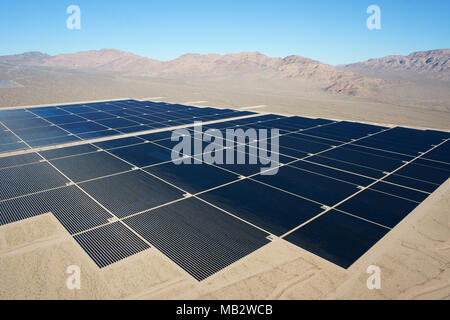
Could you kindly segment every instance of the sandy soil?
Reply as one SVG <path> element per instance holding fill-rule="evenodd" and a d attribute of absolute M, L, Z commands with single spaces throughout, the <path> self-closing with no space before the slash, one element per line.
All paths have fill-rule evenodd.
<path fill-rule="evenodd" d="M 108 74 L 96 72 L 69 71 L 65 69 L 23 66 L 11 68 L 0 65 L 0 79 L 6 79 L 15 81 L 24 87 L 0 89 L 0 107 L 8 107 L 50 104 L 94 100 L 122 99 L 130 97 L 137 98 L 164 97 L 164 101 L 181 103 L 197 101 L 205 101 L 202 105 L 239 108 L 265 105 L 257 111 L 351 120 L 394 124 L 446 130 L 450 129 L 450 97 L 449 82 L 429 83 L 400 83 L 394 87 L 385 89 L 376 95 L 367 97 L 358 97 L 327 93 L 317 87 L 317 84 L 292 79 L 276 80 L 244 76 L 239 78 L 228 77 L 208 79 L 171 79 L 135 77 L 123 77 L 117 74 Z"/>

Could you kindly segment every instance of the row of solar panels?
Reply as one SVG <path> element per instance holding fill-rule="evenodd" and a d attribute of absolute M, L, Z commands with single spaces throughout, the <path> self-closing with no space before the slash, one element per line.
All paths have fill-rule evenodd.
<path fill-rule="evenodd" d="M 176 142 L 170 141 L 171 131 L 167 131 L 41 152 L 0 158 L 0 179 L 1 183 L 0 218 L 2 224 L 51 211 L 100 267 L 104 266 L 149 247 L 133 232 L 137 233 L 200 281 L 265 244 L 269 233 L 281 236 L 352 195 L 357 195 L 284 238 L 343 267 L 348 267 L 449 177 L 450 167 L 448 133 L 397 128 L 392 129 L 356 123 L 271 115 L 262 116 L 207 125 L 205 129 L 218 128 L 280 128 L 280 162 L 287 165 L 280 168 L 276 176 L 259 175 L 261 165 L 174 165 L 171 161 L 171 149 Z M 123 221 L 110 224 L 111 214 L 95 203 L 92 197 Z M 264 230 L 260 230 L 224 214 L 218 207 Z M 54 167 L 75 182 L 77 186 L 65 186 L 70 181 L 59 174 Z M 393 174 L 386 175 L 412 160 L 413 161 Z M 195 194 L 193 198 L 184 199 L 186 193 Z M 402 150 L 389 148 L 393 145 L 403 146 Z M 367 190 L 359 193 L 361 187 L 370 186 Z M 421 159 L 413 159 L 425 151 Z M 167 205 L 148 212 L 150 208 L 157 207 Z M 233 232 L 231 238 L 222 236 Z M 384 180 L 374 184 L 379 177 Z"/>
<path fill-rule="evenodd" d="M 207 108 L 143 101 L 126 100 L 120 101 L 71 105 L 8 110 L 0 110 L 0 153 L 29 149 L 29 145 L 33 148 L 48 146 L 117 135 L 189 124 L 198 121 L 206 122 L 229 118 L 239 117 L 252 114 L 252 112 L 227 109 Z"/>

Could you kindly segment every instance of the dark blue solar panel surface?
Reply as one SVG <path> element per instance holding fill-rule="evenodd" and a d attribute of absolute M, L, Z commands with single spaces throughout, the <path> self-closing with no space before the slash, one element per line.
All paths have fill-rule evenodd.
<path fill-rule="evenodd" d="M 281 236 L 289 234 L 283 238 L 346 269 L 450 177 L 450 133 L 431 130 L 419 130 L 401 127 L 391 128 L 352 122 L 272 115 L 258 115 L 247 119 L 227 120 L 252 113 L 226 109 L 204 108 L 146 101 L 124 100 L 0 111 L 0 165 L 0 225 L 51 212 L 76 239 L 98 266 L 103 267 L 148 248 L 148 244 L 119 222 L 110 223 L 114 215 L 128 225 L 198 280 L 202 280 L 267 243 L 267 233 Z M 171 141 L 172 131 L 166 130 L 137 136 L 138 132 L 187 124 L 185 132 L 192 135 L 194 121 L 222 120 L 216 123 L 203 125 L 203 130 L 220 128 L 225 137 L 225 129 L 279 129 L 279 153 L 272 152 L 275 142 L 258 137 L 259 151 L 248 138 L 242 148 L 233 147 L 226 150 L 236 160 L 238 155 L 243 155 L 244 164 L 172 164 L 171 149 L 180 141 Z M 223 147 L 219 140 L 215 141 L 216 150 L 212 154 L 210 141 L 199 141 L 202 147 L 195 159 L 217 159 Z M 10 156 L 5 153 L 40 147 L 49 147 L 73 142 L 84 144 Z M 269 169 L 271 162 L 275 175 L 261 174 L 261 169 Z M 69 181 L 58 170 L 80 185 L 65 186 Z M 183 201 L 186 192 L 197 195 Z M 105 138 L 100 142 L 82 140 Z M 232 236 L 225 230 L 234 228 Z M 212 206 L 200 201 L 197 197 L 209 202 Z M 135 136 L 120 137 L 123 133 Z"/>
<path fill-rule="evenodd" d="M 124 220 L 124 222 L 159 250 L 199 281 L 203 280 L 265 245 L 270 241 L 266 238 L 268 234 L 241 221 L 197 199 L 191 198 L 156 209 L 147 213 L 140 214 Z"/>
<path fill-rule="evenodd" d="M 87 230 L 91 228 L 105 224 L 112 216 L 92 199 L 75 186 L 64 187 L 24 196 L 0 202 L 0 225 L 6 224 L 46 213 L 52 213 L 68 231 L 72 234 Z"/>
<path fill-rule="evenodd" d="M 121 218 L 140 212 L 147 210 L 152 208 L 183 197 L 183 192 L 156 178 L 140 170 L 111 176 L 83 183 L 79 185 L 115 215 Z"/>
<path fill-rule="evenodd" d="M 28 164 L 23 166 L 6 168 L 0 170 L 0 200 L 4 200 L 37 192 L 46 190 L 52 188 L 63 186 L 69 181 L 62 176 L 50 165 L 47 163 L 43 162 L 39 163 Z"/>
<path fill-rule="evenodd" d="M 424 158 L 439 161 L 446 162 L 444 163 L 450 164 L 450 143 L 448 140 L 447 142 L 431 151 L 424 156 Z"/>
<path fill-rule="evenodd" d="M 54 106 L 13 110 L 0 110 L 0 123 L 11 129 L 22 139 L 33 147 L 41 147 L 72 142 L 80 139 L 84 140 L 149 130 L 185 124 L 192 124 L 195 118 L 200 120 L 207 121 L 246 116 L 252 114 L 251 112 L 208 108 L 203 108 L 145 101 L 130 101 L 125 100 L 100 103 L 92 103 Z M 0 133 L 0 152 L 8 152 L 18 150 L 29 147 L 18 145 L 16 136 L 6 133 Z M 72 133 L 75 137 L 54 139 L 63 136 L 70 136 Z M 30 141 L 46 139 L 40 143 Z M 2 146 L 7 143 L 11 145 Z"/>
<path fill-rule="evenodd" d="M 177 165 L 172 162 L 167 163 L 154 166 L 145 169 L 145 171 L 157 176 L 174 185 L 192 194 L 216 187 L 238 179 L 238 175 L 218 168 L 210 165 L 202 164 L 181 164 Z"/>
<path fill-rule="evenodd" d="M 117 139 L 113 140 L 109 140 L 101 142 L 95 143 L 96 146 L 103 149 L 107 150 L 108 149 L 117 148 L 130 145 L 138 144 L 144 142 L 144 140 L 138 137 L 129 137 L 125 138 Z"/>
<path fill-rule="evenodd" d="M 150 248 L 150 246 L 120 222 L 115 222 L 87 232 L 74 236 L 74 238 L 97 265 L 101 268 Z"/>
<path fill-rule="evenodd" d="M 418 203 L 398 197 L 369 189 L 368 188 L 337 207 L 339 209 L 344 211 L 380 224 L 392 228 L 394 227 L 416 207 Z"/>
<path fill-rule="evenodd" d="M 280 236 L 285 233 L 310 219 L 322 211 L 321 205 L 289 194 L 269 187 L 251 180 L 243 180 L 232 184 L 203 193 L 199 197 L 245 220 L 266 230 L 275 235 Z"/>
<path fill-rule="evenodd" d="M 0 169 L 3 168 L 28 164 L 38 162 L 42 160 L 42 157 L 40 156 L 36 153 L 29 153 L 25 154 L 17 155 L 14 156 L 0 157 Z"/>
<path fill-rule="evenodd" d="M 279 188 L 292 193 L 318 202 L 324 205 L 331 206 L 336 204 L 358 191 L 357 187 L 355 185 L 330 178 L 317 174 L 291 167 L 281 167 L 276 175 L 257 175 L 252 178 L 275 187 Z"/>
<path fill-rule="evenodd" d="M 65 136 L 51 137 L 43 139 L 35 140 L 28 141 L 27 144 L 33 148 L 43 147 L 61 144 L 76 142 L 81 141 L 81 139 L 75 136 L 71 135 L 67 135 Z"/>
<path fill-rule="evenodd" d="M 169 161 L 171 161 L 171 150 L 165 148 L 151 143 L 142 143 L 142 144 L 127 146 L 120 148 L 110 150 L 111 153 L 139 167 L 143 167 Z"/>
<path fill-rule="evenodd" d="M 286 240 L 317 255 L 334 263 L 344 268 L 348 268 L 359 258 L 385 235 L 389 230 L 379 226 L 345 214 L 335 210 L 328 212 L 285 237 Z"/>
<path fill-rule="evenodd" d="M 85 154 L 72 156 L 49 161 L 53 165 L 74 182 L 79 182 L 106 176 L 130 170 L 132 166 L 113 156 L 104 152 L 94 152 Z"/>

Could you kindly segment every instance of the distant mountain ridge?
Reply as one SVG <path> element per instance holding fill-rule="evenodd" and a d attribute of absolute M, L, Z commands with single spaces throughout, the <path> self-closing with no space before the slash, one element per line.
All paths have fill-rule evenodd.
<path fill-rule="evenodd" d="M 450 80 L 450 49 L 439 49 L 437 50 L 423 51 L 411 53 L 407 56 L 396 55 L 380 58 L 370 59 L 366 61 L 347 65 L 339 67 L 339 69 L 357 72 L 387 72 L 404 71 L 414 73 L 428 77 L 443 80 Z"/>
<path fill-rule="evenodd" d="M 0 63 L 5 64 L 16 65 L 27 64 L 25 65 L 36 64 L 42 64 L 46 62 L 48 60 L 52 58 L 50 55 L 39 52 L 27 52 L 22 54 L 10 55 L 0 56 Z"/>
<path fill-rule="evenodd" d="M 370 95 L 380 88 L 389 84 L 386 80 L 370 76 L 361 76 L 356 72 L 360 69 L 386 69 L 395 70 L 404 68 L 418 72 L 433 72 L 445 78 L 449 73 L 449 49 L 413 53 L 407 57 L 395 56 L 370 60 L 356 64 L 336 67 L 307 58 L 295 55 L 282 58 L 269 57 L 258 52 L 246 52 L 226 54 L 186 54 L 169 61 L 160 61 L 137 55 L 132 53 L 114 49 L 102 49 L 52 56 L 38 52 L 30 52 L 18 55 L 0 56 L 0 63 L 16 65 L 20 64 L 47 67 L 119 73 L 123 75 L 136 76 L 188 78 L 195 77 L 209 78 L 219 76 L 236 76 L 251 75 L 277 79 L 296 79 L 316 84 L 322 89 L 328 92 L 351 95 Z"/>

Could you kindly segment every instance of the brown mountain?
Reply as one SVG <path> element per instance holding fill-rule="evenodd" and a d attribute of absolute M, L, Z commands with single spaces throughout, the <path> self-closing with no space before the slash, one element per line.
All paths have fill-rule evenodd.
<path fill-rule="evenodd" d="M 222 55 L 216 54 L 185 54 L 176 59 L 164 62 L 136 55 L 132 53 L 113 49 L 104 49 L 52 56 L 34 53 L 28 53 L 20 55 L 15 60 L 10 56 L 8 61 L 17 61 L 17 64 L 23 64 L 59 68 L 119 73 L 128 76 L 142 76 L 172 78 L 187 78 L 200 77 L 205 78 L 229 76 L 236 77 L 260 77 L 272 79 L 291 79 L 305 81 L 326 91 L 352 95 L 362 94 L 366 95 L 372 93 L 379 87 L 385 85 L 385 80 L 362 77 L 350 71 L 343 71 L 321 62 L 295 55 L 284 58 L 277 58 L 269 57 L 258 52 L 245 52 Z"/>
<path fill-rule="evenodd" d="M 144 72 L 149 70 L 161 62 L 154 60 L 131 53 L 113 49 L 104 49 L 102 50 L 94 50 L 81 52 L 70 54 L 61 54 L 50 58 L 38 65 L 53 67 L 76 69 L 84 69 L 113 72 L 125 72 L 129 73 Z"/>
<path fill-rule="evenodd" d="M 48 59 L 52 58 L 50 55 L 39 52 L 27 52 L 22 54 L 12 55 L 0 56 L 0 63 L 4 64 L 15 65 L 21 65 L 23 64 L 28 65 L 37 64 L 41 64 L 45 63 Z"/>
<path fill-rule="evenodd" d="M 372 59 L 366 61 L 339 67 L 339 69 L 352 71 L 369 75 L 380 76 L 384 73 L 394 73 L 403 72 L 412 77 L 414 74 L 431 79 L 450 80 L 450 49 L 438 49 L 440 50 L 435 50 L 415 52 L 407 56 L 401 56 L 397 55 L 380 58 Z"/>

